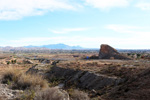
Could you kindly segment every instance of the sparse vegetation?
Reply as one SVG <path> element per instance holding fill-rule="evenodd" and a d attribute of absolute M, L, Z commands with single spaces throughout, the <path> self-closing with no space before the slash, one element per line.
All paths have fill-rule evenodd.
<path fill-rule="evenodd" d="M 10 63 L 10 61 L 8 61 L 7 64 L 8 66 Z"/>
<path fill-rule="evenodd" d="M 65 100 L 67 100 L 69 98 L 67 94 L 67 93 L 64 92 L 59 90 L 58 88 L 50 88 L 46 89 L 42 91 L 37 92 L 36 96 L 35 96 L 34 100 L 64 100 L 65 97 Z"/>
<path fill-rule="evenodd" d="M 11 60 L 11 63 L 14 64 L 18 61 L 15 60 Z"/>
<path fill-rule="evenodd" d="M 35 96 L 35 91 L 33 90 L 28 90 L 26 91 L 19 97 L 14 100 L 34 100 Z"/>
<path fill-rule="evenodd" d="M 62 78 L 58 78 L 54 76 L 51 76 L 47 78 L 49 81 L 49 87 L 57 86 L 58 85 L 65 80 L 62 76 Z"/>
<path fill-rule="evenodd" d="M 37 75 L 32 75 L 23 73 L 15 69 L 9 68 L 6 70 L 5 71 L 2 76 L 2 82 L 7 84 L 12 85 L 10 86 L 14 89 L 22 89 L 24 90 L 28 88 L 28 89 L 32 87 L 34 87 L 38 85 L 42 88 L 44 88 L 48 87 L 48 85 L 47 81 L 42 78 L 41 76 Z"/>
<path fill-rule="evenodd" d="M 5 53 L 6 57 L 1 56 L 0 62 L 1 66 L 0 68 L 2 80 L 1 82 L 7 84 L 7 88 L 11 89 L 11 90 L 15 91 L 16 89 L 22 91 L 17 93 L 20 95 L 14 100 L 49 100 L 50 98 L 54 98 L 51 100 L 61 100 L 61 98 L 64 98 L 64 94 L 69 95 L 70 100 L 102 100 L 100 99 L 116 100 L 116 98 L 122 98 L 120 99 L 128 98 L 129 100 L 134 97 L 138 94 L 137 98 L 133 98 L 138 100 L 139 97 L 142 100 L 142 98 L 149 98 L 148 92 L 149 86 L 149 81 L 148 74 L 142 74 L 149 70 L 150 66 L 149 56 L 149 54 L 141 53 L 126 53 L 126 55 L 132 58 L 131 56 L 135 57 L 135 60 L 126 61 L 122 60 L 118 60 L 112 59 L 110 60 L 82 59 L 88 56 L 89 57 L 96 57 L 96 52 L 92 53 L 92 52 L 86 53 L 74 51 L 69 53 L 63 52 L 60 53 L 56 52 L 51 54 L 49 53 L 13 53 L 11 54 Z M 98 75 L 104 76 L 103 81 L 111 78 L 120 81 L 120 79 L 126 80 L 118 84 L 105 86 L 101 88 L 98 87 L 100 83 Z M 28 69 L 33 67 L 34 71 L 28 74 Z M 30 61 L 33 63 L 24 63 L 24 61 Z M 108 83 L 112 80 L 108 81 L 105 81 L 104 84 Z M 57 71 L 57 67 L 58 69 L 63 69 Z M 52 58 L 58 58 L 55 60 Z M 56 71 L 52 70 L 56 68 Z M 81 78 L 84 74 L 84 76 L 81 80 Z M 82 85 L 82 82 L 86 83 Z M 141 94 L 139 91 L 143 91 Z M 45 79 L 41 76 L 42 74 Z M 94 74 L 95 76 L 90 77 Z M 141 76 L 139 75 L 143 75 L 143 78 Z M 93 81 L 92 79 L 97 79 Z M 57 64 L 53 63 L 57 62 Z M 58 72 L 58 74 L 55 73 Z M 87 77 L 87 79 L 84 78 Z"/>
<path fill-rule="evenodd" d="M 77 90 L 73 90 L 70 94 L 71 100 L 90 100 L 88 96 L 89 95 L 81 91 Z"/>

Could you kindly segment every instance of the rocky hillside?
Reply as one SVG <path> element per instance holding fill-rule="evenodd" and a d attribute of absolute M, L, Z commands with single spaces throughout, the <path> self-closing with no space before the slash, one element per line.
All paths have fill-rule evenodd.
<path fill-rule="evenodd" d="M 28 70 L 28 73 L 37 73 L 41 75 L 44 75 L 48 80 L 56 82 L 57 84 L 61 84 L 60 83 L 64 85 L 64 88 L 73 87 L 71 86 L 78 88 L 82 90 L 88 91 L 89 97 L 90 95 L 91 100 L 95 100 L 93 99 L 96 98 L 99 100 L 117 100 L 115 99 L 124 100 L 148 100 L 149 97 L 150 99 L 149 92 L 149 85 L 150 81 L 149 77 L 150 69 L 149 64 L 145 65 L 145 67 L 143 67 L 143 65 L 142 61 L 136 62 L 131 61 L 129 62 L 125 61 L 121 62 L 115 61 L 109 61 L 111 62 L 105 61 L 101 61 L 101 63 L 97 63 L 97 64 L 92 61 L 93 62 L 86 62 L 84 60 L 84 63 L 80 62 L 72 63 L 74 62 L 60 62 L 56 65 L 55 66 L 51 66 L 49 71 L 48 69 L 50 68 L 38 65 L 37 65 L 33 67 Z M 91 70 L 88 70 L 89 66 L 91 66 Z M 98 71 L 95 71 L 96 65 Z"/>

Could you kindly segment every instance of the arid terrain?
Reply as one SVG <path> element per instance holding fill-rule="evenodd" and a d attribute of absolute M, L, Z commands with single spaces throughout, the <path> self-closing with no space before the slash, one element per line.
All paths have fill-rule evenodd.
<path fill-rule="evenodd" d="M 112 57 L 109 59 L 98 59 L 99 51 L 89 51 L 84 52 L 78 51 L 60 52 L 46 53 L 42 52 L 38 53 L 32 52 L 28 53 L 24 52 L 0 52 L 0 76 L 1 80 L 0 87 L 0 94 L 1 100 L 149 100 L 150 96 L 150 66 L 149 53 L 137 53 L 129 52 L 117 53 L 120 58 L 120 54 L 125 56 L 130 59 L 116 59 Z"/>
<path fill-rule="evenodd" d="M 150 38 L 150 0 L 0 0 L 0 100 L 150 100 Z"/>

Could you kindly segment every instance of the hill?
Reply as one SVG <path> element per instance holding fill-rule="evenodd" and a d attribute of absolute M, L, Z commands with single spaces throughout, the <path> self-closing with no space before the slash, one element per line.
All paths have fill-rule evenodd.
<path fill-rule="evenodd" d="M 25 46 L 23 47 L 27 48 L 33 48 L 38 47 L 52 49 L 63 49 L 67 50 L 76 49 L 84 49 L 82 47 L 78 46 L 71 46 L 64 44 L 60 43 L 58 44 L 52 44 L 39 46 L 31 46 L 33 45 Z"/>

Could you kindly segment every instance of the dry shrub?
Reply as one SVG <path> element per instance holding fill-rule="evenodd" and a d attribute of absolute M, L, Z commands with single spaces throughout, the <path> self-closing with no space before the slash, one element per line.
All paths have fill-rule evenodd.
<path fill-rule="evenodd" d="M 34 100 L 35 95 L 35 91 L 33 90 L 26 90 L 22 93 L 24 94 L 22 94 L 13 100 Z"/>
<path fill-rule="evenodd" d="M 36 87 L 38 85 L 42 88 L 48 87 L 48 85 L 47 81 L 42 78 L 41 76 L 37 75 L 25 74 L 22 72 L 15 69 L 9 68 L 6 70 L 5 71 L 2 76 L 3 76 L 2 78 L 2 82 L 5 83 L 6 83 L 12 86 L 13 89 L 22 89 L 24 90 L 28 88 L 29 89 L 32 87 Z"/>
<path fill-rule="evenodd" d="M 2 74 L 2 82 L 8 84 L 11 82 L 16 82 L 18 79 L 21 73 L 22 72 L 17 71 L 16 69 L 8 68 L 7 69 L 6 68 Z"/>
<path fill-rule="evenodd" d="M 47 81 L 42 78 L 41 76 L 37 75 L 25 74 L 21 74 L 21 75 L 18 79 L 17 84 L 16 82 L 17 87 L 16 88 L 20 87 L 18 88 L 23 89 L 24 89 L 32 87 L 37 86 L 39 85 L 41 88 L 45 88 L 49 86 L 48 85 Z"/>
<path fill-rule="evenodd" d="M 69 97 L 67 94 L 67 93 L 61 91 L 57 88 L 48 88 L 48 89 L 38 92 L 35 97 L 34 100 L 69 100 L 66 98 L 70 98 Z"/>
<path fill-rule="evenodd" d="M 70 95 L 71 96 L 71 100 L 90 100 L 87 94 L 83 92 L 78 90 L 74 90 Z"/>

